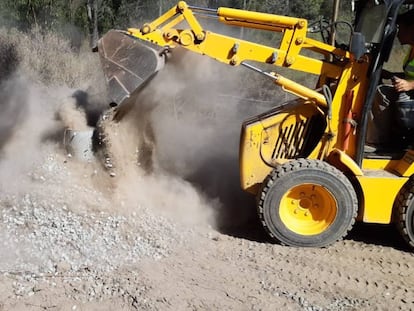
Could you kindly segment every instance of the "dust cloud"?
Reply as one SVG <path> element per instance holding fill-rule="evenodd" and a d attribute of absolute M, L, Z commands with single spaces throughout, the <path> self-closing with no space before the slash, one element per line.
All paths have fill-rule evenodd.
<path fill-rule="evenodd" d="M 31 181 L 28 174 L 34 170 L 39 164 L 43 162 L 43 157 L 47 156 L 47 152 L 59 145 L 57 142 L 60 137 L 60 132 L 63 132 L 63 128 L 56 120 L 55 115 L 59 104 L 65 96 L 60 94 L 49 94 L 46 88 L 34 85 L 20 76 L 4 83 L 11 86 L 7 88 L 9 95 L 2 103 L 7 107 L 6 114 L 2 113 L 0 120 L 0 124 L 5 131 L 2 130 L 2 138 L 3 146 L 1 151 L 0 168 L 0 185 L 3 192 L 12 190 L 16 192 L 29 190 Z M 69 97 L 69 90 L 66 91 Z"/>
<path fill-rule="evenodd" d="M 26 102 L 25 95 L 24 86 L 21 80 L 17 78 L 13 78 L 7 81 L 3 81 L 0 85 L 0 99 L 1 97 L 0 106 L 1 111 L 0 118 L 0 150 L 13 135 L 20 122 L 22 122 L 23 117 L 26 107 Z"/>
<path fill-rule="evenodd" d="M 204 57 L 177 49 L 169 58 L 166 66 L 140 93 L 134 106 L 117 126 L 117 130 L 126 133 L 110 138 L 118 143 L 115 153 L 119 154 L 121 149 L 130 148 L 129 155 L 135 151 L 144 153 L 144 158 L 138 155 L 142 176 L 130 178 L 125 184 L 125 188 L 134 187 L 134 200 L 152 197 L 154 201 L 152 205 L 161 207 L 178 217 L 195 222 L 207 219 L 209 223 L 223 229 L 239 226 L 251 220 L 254 215 L 254 198 L 240 190 L 239 177 L 238 148 L 241 124 L 244 119 L 257 113 L 262 107 L 256 107 L 250 102 L 241 102 L 243 87 L 240 83 L 242 68 L 234 68 L 223 65 Z M 121 157 L 114 166 L 131 162 L 129 157 Z M 118 171 L 123 171 L 122 175 L 131 174 L 130 168 L 118 167 Z M 141 185 L 134 185 L 133 181 L 141 180 Z M 126 130 L 120 130 L 125 124 L 130 124 Z"/>
<path fill-rule="evenodd" d="M 132 214 L 144 206 L 189 224 L 207 224 L 221 228 L 236 227 L 250 220 L 254 213 L 254 198 L 244 193 L 239 187 L 238 146 L 241 121 L 261 110 L 250 102 L 242 102 L 241 69 L 228 67 L 206 58 L 177 49 L 170 57 L 167 65 L 140 94 L 134 107 L 118 122 L 113 122 L 105 129 L 110 142 L 109 148 L 115 176 L 111 178 L 103 168 L 104 156 L 97 154 L 94 162 L 83 163 L 69 157 L 62 143 L 64 130 L 68 128 L 80 131 L 92 129 L 106 104 L 100 97 L 97 105 L 87 87 L 77 91 L 72 88 L 40 85 L 18 78 L 4 82 L 14 86 L 6 88 L 11 92 L 6 105 L 8 114 L 2 112 L 0 126 L 8 128 L 1 131 L 2 155 L 0 162 L 0 186 L 3 192 L 27 193 L 35 189 L 39 195 L 59 195 L 61 200 L 66 200 L 71 210 L 112 210 L 118 213 Z M 99 84 L 95 89 L 103 89 Z"/>
<path fill-rule="evenodd" d="M 160 80 L 167 79 L 179 79 L 179 82 L 170 83 L 163 81 L 159 82 L 160 85 L 171 85 L 172 89 L 166 89 L 170 95 L 163 98 L 169 98 L 165 105 L 159 105 L 152 115 L 152 119 L 156 133 L 160 160 L 169 171 L 173 172 L 189 182 L 212 201 L 214 199 L 215 225 L 221 227 L 239 226 L 249 220 L 254 212 L 254 200 L 240 189 L 239 177 L 238 148 L 241 124 L 248 115 L 241 102 L 225 95 L 237 94 L 241 90 L 239 76 L 242 70 L 223 65 L 205 57 L 183 52 L 168 70 L 160 73 Z M 179 92 L 173 91 L 180 88 Z M 183 85 L 176 86 L 180 82 Z"/>
<path fill-rule="evenodd" d="M 86 262 L 91 266 L 100 264 L 103 269 L 114 267 L 148 256 L 165 256 L 181 243 L 188 243 L 189 231 L 201 236 L 213 227 L 233 234 L 255 217 L 254 198 L 240 190 L 238 167 L 238 146 L 241 121 L 266 107 L 255 107 L 251 102 L 242 100 L 244 86 L 241 82 L 242 70 L 221 65 L 206 58 L 176 49 L 168 63 L 142 91 L 131 109 L 121 118 L 122 113 L 112 118 L 105 95 L 93 90 L 103 90 L 103 79 L 89 80 L 90 84 L 80 83 L 74 88 L 62 82 L 78 76 L 80 67 L 90 66 L 88 72 L 100 69 L 98 56 L 87 64 L 78 64 L 73 73 L 62 72 L 63 79 L 51 85 L 41 79 L 35 80 L 36 71 L 27 74 L 28 66 L 18 68 L 1 83 L 2 96 L 0 163 L 0 235 L 5 237 L 0 250 L 10 255 L 0 258 L 0 267 L 38 271 L 55 271 L 60 262 L 69 263 L 75 270 Z M 96 147 L 94 158 L 84 161 L 69 152 L 62 142 L 66 130 L 99 132 L 101 123 L 109 143 L 103 148 Z M 102 263 L 101 258 L 107 258 L 111 264 Z M 105 167 L 108 157 L 112 167 Z"/>

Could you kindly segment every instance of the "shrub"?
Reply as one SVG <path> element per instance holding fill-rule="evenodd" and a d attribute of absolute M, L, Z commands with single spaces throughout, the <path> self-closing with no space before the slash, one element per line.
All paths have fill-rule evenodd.
<path fill-rule="evenodd" d="M 12 42 L 5 37 L 0 35 L 0 83 L 8 79 L 16 70 L 18 66 L 19 60 L 18 52 L 17 51 L 16 44 Z"/>
<path fill-rule="evenodd" d="M 45 85 L 62 85 L 72 88 L 84 88 L 90 86 L 91 83 L 96 83 L 102 79 L 102 73 L 100 70 L 99 58 L 97 54 L 91 52 L 87 47 L 86 41 L 82 46 L 79 52 L 71 47 L 70 40 L 57 33 L 46 31 L 42 31 L 38 28 L 34 28 L 28 32 L 22 32 L 15 29 L 10 29 L 0 28 L 0 41 L 6 42 L 3 49 L 8 49 L 5 54 L 0 49 L 0 58 L 5 58 L 4 61 L 11 64 L 5 67 L 6 70 L 14 68 L 17 64 L 17 59 L 21 60 L 20 67 L 32 80 L 40 82 Z M 10 49 L 17 51 L 15 59 L 10 63 Z"/>

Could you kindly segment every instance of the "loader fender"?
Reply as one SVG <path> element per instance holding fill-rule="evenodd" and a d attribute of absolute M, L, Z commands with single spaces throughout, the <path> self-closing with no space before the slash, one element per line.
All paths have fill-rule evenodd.
<path fill-rule="evenodd" d="M 350 172 L 355 176 L 362 176 L 363 174 L 362 170 L 361 169 L 352 158 L 345 153 L 345 152 L 338 149 L 333 149 L 327 158 L 327 162 L 344 172 Z"/>

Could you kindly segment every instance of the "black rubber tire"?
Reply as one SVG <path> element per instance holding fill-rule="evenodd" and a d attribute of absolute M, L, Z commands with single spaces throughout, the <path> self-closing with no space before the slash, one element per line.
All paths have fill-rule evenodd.
<path fill-rule="evenodd" d="M 397 197 L 396 201 L 394 217 L 396 222 L 397 228 L 401 235 L 411 248 L 414 248 L 414 177 L 411 177 L 410 179 L 404 186 Z"/>
<path fill-rule="evenodd" d="M 275 168 L 262 185 L 262 190 L 258 195 L 258 213 L 261 221 L 265 229 L 272 238 L 285 245 L 303 247 L 325 247 L 343 238 L 353 226 L 357 214 L 358 202 L 356 193 L 351 183 L 342 172 L 325 162 L 318 160 L 297 159 L 286 163 Z M 280 216 L 280 211 L 282 198 L 288 191 L 297 186 L 313 184 L 328 191 L 333 197 L 336 202 L 336 214 L 331 224 L 323 232 L 312 235 L 299 234 L 289 229 L 283 222 Z"/>

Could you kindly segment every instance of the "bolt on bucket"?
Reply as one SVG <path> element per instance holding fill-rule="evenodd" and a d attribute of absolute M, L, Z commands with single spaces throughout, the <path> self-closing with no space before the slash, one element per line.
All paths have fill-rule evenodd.
<path fill-rule="evenodd" d="M 125 32 L 121 31 L 111 30 L 102 37 L 98 43 L 98 49 L 103 69 L 108 85 L 109 96 L 114 104 L 120 105 L 136 94 L 144 84 L 150 80 L 159 70 L 163 68 L 165 62 L 164 57 L 160 51 L 162 47 L 150 43 L 134 37 Z"/>

